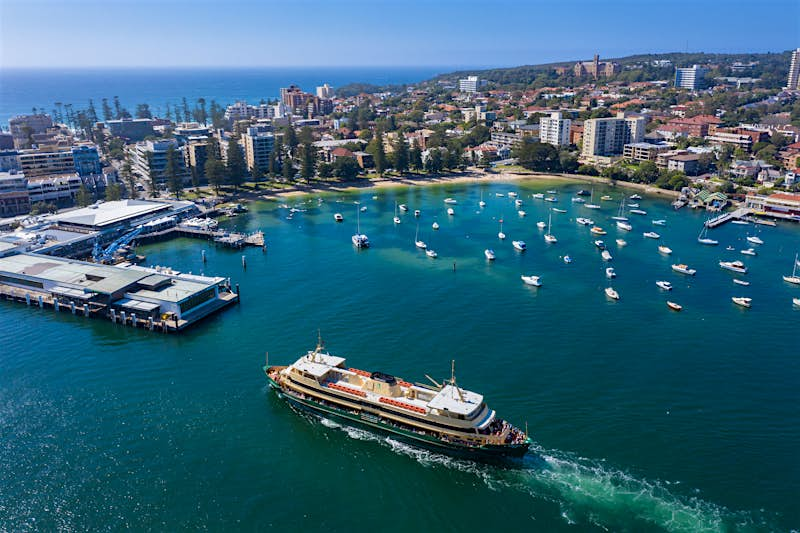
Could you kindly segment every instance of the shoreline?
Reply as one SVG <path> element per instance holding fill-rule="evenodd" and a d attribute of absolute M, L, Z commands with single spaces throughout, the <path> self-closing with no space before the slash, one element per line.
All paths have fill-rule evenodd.
<path fill-rule="evenodd" d="M 343 193 L 364 190 L 375 190 L 406 187 L 423 187 L 437 185 L 477 183 L 512 183 L 523 181 L 561 182 L 565 183 L 574 182 L 597 183 L 616 188 L 629 189 L 671 199 L 679 197 L 680 192 L 656 188 L 652 185 L 611 180 L 603 177 L 572 174 L 559 174 L 507 172 L 491 173 L 471 171 L 464 173 L 439 175 L 434 177 L 424 176 L 407 176 L 395 178 L 380 178 L 362 183 L 317 183 L 305 186 L 298 185 L 290 190 L 269 192 L 256 194 L 249 194 L 245 196 L 255 199 L 274 200 L 305 195 L 338 192 Z"/>

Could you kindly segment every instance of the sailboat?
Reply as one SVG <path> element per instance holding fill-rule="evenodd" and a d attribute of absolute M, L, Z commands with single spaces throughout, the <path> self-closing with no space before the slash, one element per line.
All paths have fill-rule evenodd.
<path fill-rule="evenodd" d="M 503 231 L 503 218 L 501 217 L 499 221 L 500 223 L 500 230 L 498 233 L 498 238 L 502 240 L 506 238 L 506 234 Z"/>
<path fill-rule="evenodd" d="M 397 212 L 398 210 L 398 205 L 396 201 L 395 206 L 395 214 L 393 219 L 394 223 L 395 224 L 399 224 L 401 223 L 401 219 L 399 217 Z"/>
<path fill-rule="evenodd" d="M 481 191 L 481 198 L 479 202 L 479 207 L 481 207 L 482 208 L 486 206 L 486 203 L 483 199 L 483 191 Z"/>
<path fill-rule="evenodd" d="M 426 256 L 430 258 L 437 258 L 438 256 L 437 252 L 432 248 L 429 245 L 425 250 Z"/>
<path fill-rule="evenodd" d="M 626 222 L 629 220 L 628 219 L 625 215 L 625 198 L 623 197 L 620 203 L 620 205 L 617 216 L 610 217 L 614 220 L 619 221 Z"/>
<path fill-rule="evenodd" d="M 370 244 L 367 235 L 360 233 L 360 212 L 361 211 L 357 210 L 357 232 L 351 238 L 353 244 L 358 248 L 367 248 Z"/>
<path fill-rule="evenodd" d="M 698 243 L 705 245 L 717 245 L 720 243 L 716 240 L 711 239 L 707 236 L 708 230 L 707 221 L 703 223 L 703 227 L 698 237 Z"/>
<path fill-rule="evenodd" d="M 552 211 L 551 211 L 548 218 L 548 229 L 547 234 L 544 235 L 544 240 L 548 243 L 556 243 L 557 241 L 556 237 L 551 233 L 551 231 Z"/>
<path fill-rule="evenodd" d="M 593 203 L 593 187 L 591 190 L 590 198 L 590 202 L 586 204 L 585 205 L 586 208 L 593 209 L 600 209 L 601 207 L 602 206 Z"/>
<path fill-rule="evenodd" d="M 797 276 L 798 254 L 796 254 L 795 259 L 793 265 L 793 271 L 791 276 L 783 276 L 783 280 L 790 283 L 800 285 L 800 276 Z"/>
<path fill-rule="evenodd" d="M 415 245 L 417 248 L 425 250 L 427 247 L 426 243 L 423 241 L 419 240 L 419 225 L 417 225 L 417 227 L 415 237 Z"/>

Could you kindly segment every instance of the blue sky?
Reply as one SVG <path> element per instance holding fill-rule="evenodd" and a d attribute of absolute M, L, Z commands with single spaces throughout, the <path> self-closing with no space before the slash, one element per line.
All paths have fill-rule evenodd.
<path fill-rule="evenodd" d="M 588 58 L 596 51 L 604 58 L 640 53 L 676 51 L 734 52 L 782 51 L 800 46 L 800 2 L 796 0 L 517 0 L 440 0 L 281 0 L 0 0 L 0 67 L 193 66 L 506 66 Z"/>

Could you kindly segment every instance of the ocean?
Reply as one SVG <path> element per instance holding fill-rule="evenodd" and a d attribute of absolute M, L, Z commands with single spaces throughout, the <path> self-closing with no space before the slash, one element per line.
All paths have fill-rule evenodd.
<path fill-rule="evenodd" d="M 213 316 L 180 335 L 165 335 L 0 301 L 0 530 L 253 530 L 512 531 L 783 531 L 799 528 L 800 360 L 797 355 L 800 308 L 791 306 L 800 289 L 783 282 L 800 244 L 796 223 L 774 227 L 726 225 L 710 232 L 721 245 L 707 248 L 695 242 L 706 214 L 685 209 L 676 213 L 665 199 L 647 197 L 639 202 L 648 215 L 632 216 L 633 232 L 617 230 L 613 223 L 622 190 L 595 186 L 595 200 L 606 192 L 616 198 L 595 212 L 568 201 L 581 184 L 519 182 L 390 189 L 289 199 L 285 202 L 302 210 L 289 219 L 280 201 L 251 203 L 249 213 L 221 222 L 222 226 L 267 234 L 268 251 L 219 249 L 199 240 L 182 239 L 139 247 L 148 264 L 229 277 L 241 286 L 242 304 Z M 288 364 L 316 345 L 318 327 L 331 352 L 348 358 L 348 365 L 391 373 L 415 383 L 447 377 L 454 358 L 459 385 L 482 394 L 499 415 L 529 430 L 535 445 L 521 463 L 504 469 L 424 451 L 387 437 L 295 413 L 267 388 L 262 370 L 267 351 L 270 364 Z M 577 216 L 589 216 L 604 229 L 618 277 L 610 282 L 589 228 L 574 223 Z M 736 274 L 718 268 L 719 259 L 741 259 L 748 265 L 749 288 L 731 283 Z M 359 252 L 349 242 L 355 230 L 356 200 L 368 208 L 359 220 L 373 247 Z M 569 212 L 553 215 L 554 245 L 547 245 L 536 225 L 553 205 Z M 755 258 L 739 255 L 748 233 L 764 239 Z M 531 193 L 557 187 L 560 192 L 557 205 L 531 199 Z M 652 229 L 674 250 L 672 258 L 657 253 L 657 242 L 641 234 Z M 435 261 L 413 246 L 418 221 L 420 238 L 439 253 Z M 511 199 L 494 195 L 518 190 L 528 216 L 519 217 Z M 698 270 L 695 278 L 676 274 L 669 266 L 681 261 Z M 396 201 L 410 206 L 399 226 L 392 223 Z M 542 288 L 524 286 L 520 274 L 541 275 Z M 751 310 L 733 305 L 731 296 L 752 296 Z M 456 198 L 455 217 L 445 215 L 445 197 Z M 667 294 L 654 285 L 660 279 L 672 281 L 674 290 Z M 602 290 L 611 284 L 621 295 L 611 302 Z M 513 251 L 513 239 L 527 240 L 527 252 Z M 482 251 L 494 247 L 498 260 L 487 263 Z M 665 307 L 667 298 L 684 306 L 679 314 Z M 496 239 L 501 216 L 507 241 Z M 653 226 L 651 219 L 666 219 L 666 226 Z"/>
<path fill-rule="evenodd" d="M 0 69 L 0 124 L 8 129 L 8 119 L 18 114 L 30 113 L 33 107 L 42 108 L 50 114 L 55 107 L 53 103 L 72 104 L 76 109 L 88 107 L 88 99 L 93 99 L 98 115 L 102 119 L 101 100 L 106 97 L 113 106 L 113 96 L 118 96 L 123 107 L 134 113 L 137 103 L 147 103 L 155 114 L 163 116 L 168 102 L 173 109 L 185 96 L 191 109 L 199 98 L 205 98 L 208 106 L 213 99 L 223 106 L 241 100 L 257 105 L 261 99 L 278 99 L 280 88 L 294 84 L 309 92 L 314 92 L 316 87 L 327 83 L 335 88 L 351 83 L 368 83 L 378 85 L 414 83 L 428 79 L 438 74 L 453 71 L 456 67 L 397 67 L 237 68 L 197 68 L 81 69 Z"/>

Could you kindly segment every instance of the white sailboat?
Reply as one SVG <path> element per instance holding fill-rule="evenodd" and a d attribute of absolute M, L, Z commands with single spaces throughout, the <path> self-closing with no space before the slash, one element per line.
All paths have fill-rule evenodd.
<path fill-rule="evenodd" d="M 797 275 L 798 259 L 798 254 L 796 254 L 795 259 L 793 265 L 793 271 L 791 276 L 783 276 L 783 280 L 789 283 L 796 284 L 800 285 L 800 276 Z"/>
<path fill-rule="evenodd" d="M 704 222 L 703 227 L 697 239 L 698 243 L 705 245 L 717 245 L 720 243 L 716 240 L 712 239 L 707 236 L 708 230 L 707 222 Z"/>
<path fill-rule="evenodd" d="M 601 207 L 602 206 L 593 203 L 593 187 L 591 190 L 590 199 L 589 203 L 585 204 L 585 207 L 591 209 L 600 209 Z"/>
<path fill-rule="evenodd" d="M 370 244 L 367 235 L 360 233 L 360 211 L 357 210 L 357 232 L 351 238 L 353 244 L 358 248 L 367 248 Z"/>
<path fill-rule="evenodd" d="M 502 240 L 506 239 L 506 235 L 503 231 L 503 218 L 501 217 L 499 221 L 500 223 L 500 229 L 498 233 L 498 238 Z"/>
<path fill-rule="evenodd" d="M 401 222 L 401 220 L 398 215 L 398 205 L 396 201 L 395 203 L 395 211 L 393 220 L 394 224 L 400 224 Z"/>
<path fill-rule="evenodd" d="M 483 199 L 483 191 L 481 191 L 481 198 L 479 202 L 479 207 L 483 208 L 486 206 L 486 202 Z"/>
<path fill-rule="evenodd" d="M 629 220 L 628 219 L 625 215 L 625 198 L 623 197 L 620 203 L 620 205 L 617 216 L 610 217 L 614 220 L 619 221 L 626 222 Z"/>
<path fill-rule="evenodd" d="M 548 243 L 556 243 L 557 241 L 556 237 L 551 233 L 552 211 L 551 211 L 549 215 L 548 222 L 548 227 L 547 234 L 544 235 L 544 240 Z"/>
<path fill-rule="evenodd" d="M 420 249 L 426 249 L 427 247 L 426 243 L 423 241 L 419 240 L 419 225 L 417 225 L 417 227 L 415 237 L 415 246 Z"/>

